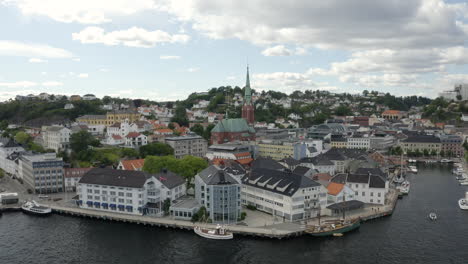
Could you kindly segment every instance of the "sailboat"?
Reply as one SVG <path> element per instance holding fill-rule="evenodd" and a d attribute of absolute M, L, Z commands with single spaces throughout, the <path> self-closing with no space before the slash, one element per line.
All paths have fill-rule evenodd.
<path fill-rule="evenodd" d="M 325 223 L 321 225 L 320 216 L 319 212 L 319 221 L 318 225 L 306 228 L 305 232 L 313 236 L 319 237 L 330 236 L 342 236 L 344 233 L 352 231 L 359 228 L 361 223 L 360 218 L 352 220 L 346 220 L 345 215 L 345 210 L 343 210 L 343 219 L 337 220 L 325 221 Z M 345 202 L 345 197 L 342 201 Z M 320 211 L 320 205 L 319 208 Z"/>
<path fill-rule="evenodd" d="M 464 210 L 468 210 L 468 192 L 465 193 L 465 198 L 458 199 L 460 200 L 458 202 L 460 209 Z"/>
<path fill-rule="evenodd" d="M 403 183 L 405 180 L 403 176 L 403 155 L 401 155 L 401 161 L 400 172 L 399 176 L 396 177 L 392 180 L 396 183 Z"/>

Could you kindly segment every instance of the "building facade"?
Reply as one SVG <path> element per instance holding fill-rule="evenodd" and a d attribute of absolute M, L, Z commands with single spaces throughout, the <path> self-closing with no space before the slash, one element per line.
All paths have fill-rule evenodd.
<path fill-rule="evenodd" d="M 70 139 L 72 131 L 68 128 L 61 126 L 46 126 L 42 128 L 42 134 L 43 144 L 44 148 L 48 149 L 52 149 L 57 152 L 68 149 L 70 145 Z"/>
<path fill-rule="evenodd" d="M 434 136 L 424 135 L 416 135 L 414 136 L 410 136 L 406 139 L 405 139 L 400 142 L 400 146 L 405 154 L 408 154 L 408 152 L 418 152 L 418 151 L 422 153 L 426 150 L 430 153 L 438 155 L 441 150 L 441 142 L 440 138 Z"/>
<path fill-rule="evenodd" d="M 196 175 L 195 180 L 195 198 L 201 206 L 205 206 L 213 223 L 236 224 L 240 216 L 241 204 L 240 200 L 241 190 L 241 184 L 229 173 L 220 167 L 212 165 Z"/>
<path fill-rule="evenodd" d="M 235 119 L 224 119 L 217 123 L 215 127 L 211 131 L 211 144 L 221 144 L 236 141 L 255 141 L 255 131 L 253 127 L 249 126 L 246 120 L 241 118 Z"/>
<path fill-rule="evenodd" d="M 189 155 L 204 158 L 206 154 L 208 145 L 207 141 L 203 137 L 196 135 L 188 135 L 184 136 L 174 137 L 169 137 L 165 138 L 165 143 L 171 146 L 174 150 L 174 154 L 175 158 L 179 159 L 185 156 Z"/>
<path fill-rule="evenodd" d="M 63 191 L 63 162 L 62 158 L 57 158 L 55 153 L 47 153 L 43 154 L 24 154 L 19 157 L 19 176 L 23 181 L 25 185 L 35 193 L 43 194 L 44 193 L 55 193 Z"/>
<path fill-rule="evenodd" d="M 251 89 L 250 85 L 249 74 L 249 69 L 247 66 L 247 71 L 246 82 L 244 100 L 242 108 L 242 118 L 246 120 L 249 125 L 253 125 L 255 120 L 254 117 L 254 107 L 252 101 Z"/>

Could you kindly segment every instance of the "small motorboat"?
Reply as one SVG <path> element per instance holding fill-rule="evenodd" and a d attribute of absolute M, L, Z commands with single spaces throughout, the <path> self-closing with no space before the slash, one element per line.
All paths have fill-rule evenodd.
<path fill-rule="evenodd" d="M 416 166 L 408 166 L 409 173 L 410 172 L 416 174 L 418 171 Z"/>
<path fill-rule="evenodd" d="M 443 159 L 439 161 L 442 163 L 448 163 L 453 162 L 451 160 L 447 159 Z"/>
<path fill-rule="evenodd" d="M 333 233 L 333 236 L 336 237 L 342 237 L 343 235 L 343 233 Z"/>
<path fill-rule="evenodd" d="M 468 186 L 468 180 L 466 179 L 461 181 L 460 180 L 460 185 L 467 186 Z"/>
<path fill-rule="evenodd" d="M 464 210 L 468 210 L 468 192 L 465 193 L 465 198 L 461 198 L 458 202 L 460 209 Z"/>
<path fill-rule="evenodd" d="M 194 232 L 200 236 L 206 238 L 211 239 L 224 240 L 233 239 L 233 234 L 232 232 L 228 232 L 225 227 L 218 224 L 215 228 L 203 228 L 199 226 L 194 227 Z"/>
<path fill-rule="evenodd" d="M 33 200 L 29 201 L 26 201 L 21 207 L 21 208 L 23 212 L 37 215 L 47 215 L 51 214 L 52 211 L 50 207 L 43 205 L 38 204 L 38 203 Z"/>
<path fill-rule="evenodd" d="M 437 216 L 436 213 L 432 212 L 429 214 L 429 219 L 433 221 L 437 220 Z"/>
<path fill-rule="evenodd" d="M 410 185 L 409 181 L 407 181 L 405 180 L 401 185 L 396 188 L 404 195 L 407 195 L 409 193 L 410 189 Z"/>

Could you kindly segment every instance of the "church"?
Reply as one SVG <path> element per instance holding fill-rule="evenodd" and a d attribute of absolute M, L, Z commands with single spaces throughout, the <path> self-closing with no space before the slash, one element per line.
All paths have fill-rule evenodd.
<path fill-rule="evenodd" d="M 221 144 L 229 142 L 238 141 L 255 141 L 255 131 L 253 127 L 254 123 L 254 106 L 252 100 L 252 93 L 250 85 L 249 69 L 247 66 L 247 73 L 244 100 L 242 108 L 242 118 L 229 119 L 224 119 L 217 123 L 215 127 L 211 130 L 211 144 Z"/>

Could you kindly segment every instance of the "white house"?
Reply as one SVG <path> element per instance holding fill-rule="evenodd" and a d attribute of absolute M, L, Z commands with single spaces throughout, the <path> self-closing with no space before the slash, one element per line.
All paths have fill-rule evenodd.
<path fill-rule="evenodd" d="M 53 125 L 55 126 L 46 126 L 42 127 L 42 134 L 43 144 L 44 148 L 48 149 L 52 149 L 57 152 L 68 148 L 70 143 L 71 130 L 68 128 L 61 126 L 57 126 Z"/>
<path fill-rule="evenodd" d="M 91 94 L 85 94 L 82 98 L 82 100 L 95 100 L 97 99 L 95 95 Z"/>
<path fill-rule="evenodd" d="M 253 206 L 262 211 L 283 219 L 285 221 L 294 221 L 306 219 L 317 216 L 321 207 L 326 207 L 326 189 L 320 184 L 304 176 L 284 171 L 261 168 L 254 168 L 251 172 L 245 175 L 242 179 L 242 186 L 241 201 L 244 206 Z"/>
<path fill-rule="evenodd" d="M 146 135 L 138 133 L 139 132 L 129 132 L 125 137 L 125 146 L 130 147 L 138 147 L 143 146 L 148 144 L 147 137 Z"/>
<path fill-rule="evenodd" d="M 103 168 L 94 168 L 84 174 L 78 183 L 77 192 L 79 197 L 77 203 L 81 208 L 113 212 L 127 214 L 140 215 L 144 214 L 158 216 L 162 216 L 163 206 L 164 200 L 168 198 L 172 200 L 185 194 L 185 182 L 183 178 L 178 175 L 166 173 L 152 175 L 139 171 L 134 171 L 118 170 Z"/>
<path fill-rule="evenodd" d="M 8 138 L 0 138 L 0 168 L 4 170 L 6 172 L 13 175 L 16 174 L 17 166 L 17 165 L 11 155 L 15 153 L 23 152 L 24 148 L 18 144 L 12 139 Z"/>

